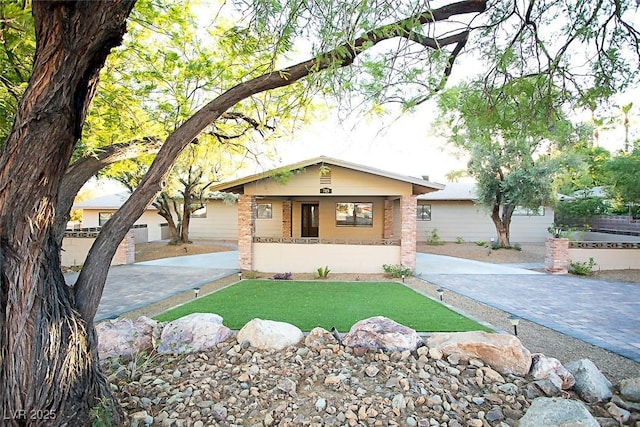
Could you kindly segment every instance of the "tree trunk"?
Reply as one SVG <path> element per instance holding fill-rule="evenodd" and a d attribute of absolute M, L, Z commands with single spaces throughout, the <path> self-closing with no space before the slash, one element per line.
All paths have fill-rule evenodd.
<path fill-rule="evenodd" d="M 86 111 L 95 91 L 99 72 L 111 48 L 119 44 L 125 31 L 125 22 L 133 6 L 133 0 L 116 0 L 109 2 L 64 2 L 50 1 L 34 2 L 33 7 L 37 43 L 31 79 L 18 109 L 13 127 L 0 157 L 0 303 L 3 308 L 0 318 L 0 389 L 3 425 L 89 425 L 91 409 L 100 403 L 109 408 L 117 423 L 120 414 L 98 364 L 96 340 L 92 319 L 80 316 L 71 289 L 66 285 L 60 266 L 60 248 L 54 228 L 55 210 L 63 177 L 84 122 Z"/>
<path fill-rule="evenodd" d="M 510 232 L 509 229 L 510 221 L 507 223 L 505 223 L 500 215 L 500 205 L 494 205 L 491 215 L 492 220 L 496 229 L 498 239 L 497 243 L 499 247 L 504 248 L 510 246 L 509 236 Z"/>
<path fill-rule="evenodd" d="M 158 196 L 152 205 L 159 211 L 157 213 L 167 221 L 167 225 L 169 232 L 170 244 L 177 244 L 178 240 L 178 229 L 174 220 L 171 210 L 170 198 L 166 194 L 162 192 Z"/>

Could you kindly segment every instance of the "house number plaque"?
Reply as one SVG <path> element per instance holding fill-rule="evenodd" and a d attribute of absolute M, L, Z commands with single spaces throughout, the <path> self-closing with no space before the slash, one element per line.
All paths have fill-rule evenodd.
<path fill-rule="evenodd" d="M 332 189 L 328 187 L 322 187 L 324 188 L 320 188 L 320 194 L 330 194 L 332 193 Z"/>

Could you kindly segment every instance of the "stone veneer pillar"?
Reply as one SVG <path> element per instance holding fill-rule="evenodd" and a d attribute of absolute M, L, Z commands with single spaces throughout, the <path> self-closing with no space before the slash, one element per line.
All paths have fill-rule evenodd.
<path fill-rule="evenodd" d="M 413 195 L 401 196 L 400 202 L 401 224 L 401 263 L 403 267 L 415 269 L 416 265 L 417 235 L 417 196 Z"/>
<path fill-rule="evenodd" d="M 282 238 L 292 238 L 292 200 L 285 200 L 282 204 Z"/>
<path fill-rule="evenodd" d="M 253 238 L 255 234 L 255 227 L 256 209 L 255 196 L 242 194 L 238 198 L 238 252 L 239 268 L 243 270 L 253 270 L 252 250 Z"/>
<path fill-rule="evenodd" d="M 393 208 L 394 204 L 393 200 L 384 200 L 384 222 L 383 239 L 392 239 L 394 236 L 394 210 Z"/>
<path fill-rule="evenodd" d="M 110 265 L 120 265 L 131 264 L 135 262 L 135 233 L 134 229 L 130 229 L 122 241 L 117 248 Z"/>
<path fill-rule="evenodd" d="M 565 238 L 547 238 L 545 241 L 545 272 L 555 274 L 568 274 L 569 264 L 569 239 Z"/>

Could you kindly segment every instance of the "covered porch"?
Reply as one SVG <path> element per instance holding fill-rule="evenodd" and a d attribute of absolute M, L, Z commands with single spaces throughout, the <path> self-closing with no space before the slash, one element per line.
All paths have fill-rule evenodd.
<path fill-rule="evenodd" d="M 413 269 L 416 264 L 417 218 L 417 196 L 443 187 L 421 179 L 398 175 L 325 157 L 321 157 L 280 169 L 270 174 L 263 174 L 215 187 L 214 190 L 238 193 L 238 241 L 239 265 L 240 269 L 277 273 L 311 273 L 324 266 L 336 273 L 381 273 L 385 264 L 400 265 Z M 284 183 L 276 176 L 284 169 L 294 171 Z"/>

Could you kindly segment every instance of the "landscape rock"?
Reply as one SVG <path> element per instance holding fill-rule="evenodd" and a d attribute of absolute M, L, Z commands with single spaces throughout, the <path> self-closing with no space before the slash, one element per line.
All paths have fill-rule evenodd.
<path fill-rule="evenodd" d="M 325 329 L 320 327 L 315 327 L 317 328 L 312 329 L 306 337 L 304 342 L 305 346 L 314 349 L 325 347 L 329 345 L 333 345 L 337 344 L 337 340 L 330 332 Z"/>
<path fill-rule="evenodd" d="M 519 427 L 553 427 L 570 426 L 593 427 L 599 427 L 599 423 L 591 414 L 584 403 L 576 400 L 557 398 L 539 397 L 534 400 L 524 416 L 520 420 Z"/>
<path fill-rule="evenodd" d="M 203 351 L 213 348 L 219 343 L 227 340 L 233 335 L 232 331 L 227 327 L 222 324 L 223 318 L 217 314 L 207 313 L 193 313 L 171 322 L 167 323 L 162 330 L 158 352 L 165 354 L 179 354 Z"/>
<path fill-rule="evenodd" d="M 591 403 L 609 400 L 612 396 L 612 385 L 609 381 L 600 371 L 593 362 L 587 359 L 580 359 L 580 360 L 569 362 L 564 366 L 574 375 L 576 382 L 574 388 L 580 397 L 587 402 Z"/>
<path fill-rule="evenodd" d="M 534 380 L 542 380 L 547 379 L 557 388 L 561 390 L 567 390 L 571 388 L 575 385 L 575 378 L 561 363 L 558 359 L 546 356 L 540 353 L 532 354 L 532 366 L 529 374 L 533 377 Z"/>
<path fill-rule="evenodd" d="M 345 346 L 357 348 L 365 348 L 373 350 L 388 350 L 392 351 L 415 350 L 418 346 L 422 344 L 422 340 L 415 330 L 400 324 L 388 318 L 381 316 L 377 316 L 362 320 L 353 325 L 348 333 L 344 335 L 342 342 Z"/>
<path fill-rule="evenodd" d="M 605 405 L 605 407 L 612 418 L 619 422 L 620 424 L 624 424 L 628 422 L 630 418 L 630 411 L 619 407 L 614 403 L 610 402 Z"/>
<path fill-rule="evenodd" d="M 247 343 L 255 348 L 264 349 L 281 350 L 289 346 L 294 346 L 300 343 L 304 338 L 302 331 L 295 326 L 288 323 L 254 318 L 246 324 L 237 334 L 237 341 L 241 344 Z"/>
<path fill-rule="evenodd" d="M 640 402 L 640 377 L 634 377 L 636 378 L 625 379 L 620 382 L 619 390 L 622 397 L 628 400 L 635 402 Z"/>
<path fill-rule="evenodd" d="M 530 352 L 525 348 L 517 337 L 511 335 L 492 333 L 481 331 L 472 331 L 470 332 L 444 333 L 434 333 L 428 338 L 426 343 L 429 348 L 435 348 L 439 350 L 445 355 L 456 354 L 460 360 L 467 361 L 473 358 L 479 359 L 489 365 L 502 374 L 526 375 L 530 369 L 532 361 Z"/>
<path fill-rule="evenodd" d="M 138 318 L 135 322 L 129 319 L 121 319 L 104 321 L 96 324 L 95 326 L 98 339 L 98 352 L 100 358 L 115 357 L 126 357 L 138 353 L 147 352 L 153 350 L 154 346 L 154 338 L 157 333 L 158 321 L 143 316 Z"/>

